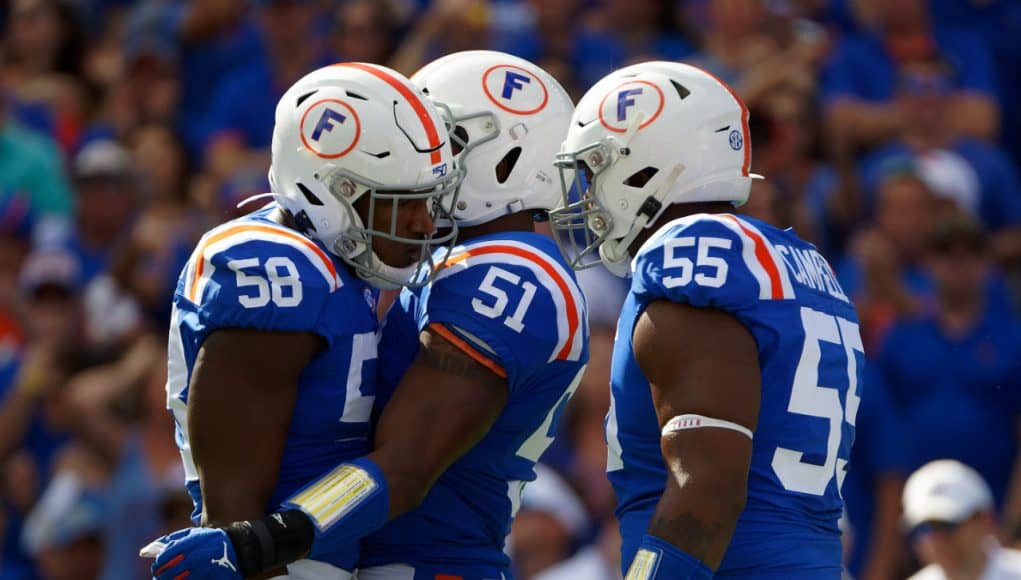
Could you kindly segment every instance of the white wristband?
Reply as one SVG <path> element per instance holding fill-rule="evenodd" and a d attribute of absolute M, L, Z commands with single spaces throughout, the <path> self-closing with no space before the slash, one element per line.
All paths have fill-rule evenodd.
<path fill-rule="evenodd" d="M 736 431 L 745 435 L 750 439 L 753 439 L 753 432 L 748 428 L 733 422 L 719 419 L 712 418 L 696 414 L 684 414 L 671 418 L 663 428 L 661 434 L 663 436 L 676 432 L 689 429 L 710 428 L 721 428 Z"/>

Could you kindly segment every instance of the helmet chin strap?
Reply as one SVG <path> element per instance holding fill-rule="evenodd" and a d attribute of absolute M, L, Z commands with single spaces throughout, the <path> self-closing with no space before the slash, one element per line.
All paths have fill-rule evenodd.
<path fill-rule="evenodd" d="M 261 199 L 270 198 L 277 199 L 278 195 L 270 192 L 271 193 L 262 193 L 253 195 L 246 198 L 238 202 L 235 207 L 239 209 L 246 205 L 250 203 Z"/>

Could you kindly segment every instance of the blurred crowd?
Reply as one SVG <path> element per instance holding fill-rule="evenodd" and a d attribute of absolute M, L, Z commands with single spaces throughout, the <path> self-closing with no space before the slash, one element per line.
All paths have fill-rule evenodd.
<path fill-rule="evenodd" d="M 458 50 L 489 48 L 515 53 L 547 68 L 577 98 L 602 75 L 631 62 L 653 59 L 681 60 L 707 68 L 731 84 L 750 107 L 754 171 L 763 175 L 743 211 L 777 225 L 794 228 L 827 255 L 859 309 L 869 366 L 850 471 L 843 483 L 849 573 L 863 579 L 903 578 L 919 567 L 901 522 L 900 497 L 906 475 L 935 458 L 954 458 L 975 469 L 991 488 L 997 529 L 1007 544 L 1021 537 L 1021 322 L 1021 1 L 1005 0 L 8 0 L 0 5 L 0 424 L 0 579 L 130 579 L 147 577 L 137 548 L 165 531 L 188 525 L 189 503 L 165 398 L 165 338 L 176 277 L 205 229 L 255 207 L 236 208 L 238 201 L 268 190 L 266 175 L 275 103 L 286 87 L 315 67 L 342 60 L 377 62 L 409 74 L 435 57 Z M 616 579 L 618 545 L 603 433 L 614 326 L 626 287 L 603 271 L 581 276 L 592 308 L 592 362 L 536 484 L 528 487 L 509 545 L 521 579 Z"/>

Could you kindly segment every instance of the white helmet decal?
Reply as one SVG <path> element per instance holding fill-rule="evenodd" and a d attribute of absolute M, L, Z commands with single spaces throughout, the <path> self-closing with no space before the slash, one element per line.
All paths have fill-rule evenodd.
<path fill-rule="evenodd" d="M 620 84 L 606 93 L 599 105 L 599 120 L 603 127 L 614 133 L 623 133 L 627 131 L 632 119 L 640 115 L 644 118 L 637 129 L 644 129 L 656 121 L 662 112 L 665 100 L 662 90 L 654 84 L 643 80 L 631 80 Z"/>
<path fill-rule="evenodd" d="M 482 83 L 485 94 L 493 104 L 507 112 L 519 115 L 533 115 L 544 109 L 549 100 L 549 91 L 540 76 L 518 66 L 503 64 L 491 66 L 483 75 Z"/>
<path fill-rule="evenodd" d="M 301 139 L 304 146 L 319 157 L 325 159 L 336 159 L 350 153 L 357 144 L 361 133 L 360 121 L 356 112 L 352 107 L 342 100 L 326 98 L 315 102 L 303 113 L 300 123 Z"/>

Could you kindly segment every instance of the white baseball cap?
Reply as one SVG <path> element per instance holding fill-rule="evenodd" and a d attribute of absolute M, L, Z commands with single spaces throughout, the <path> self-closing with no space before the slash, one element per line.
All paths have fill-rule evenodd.
<path fill-rule="evenodd" d="M 552 469 L 542 464 L 535 464 L 535 470 L 537 478 L 525 486 L 521 496 L 521 510 L 526 511 L 534 511 L 545 512 L 561 523 L 564 527 L 573 537 L 577 537 L 584 533 L 589 524 L 589 519 L 585 508 L 578 496 L 564 479 Z"/>
<path fill-rule="evenodd" d="M 929 463 L 916 471 L 907 480 L 903 494 L 903 520 L 909 527 L 914 528 L 925 522 L 933 521 L 955 523 L 960 523 L 980 511 L 991 508 L 993 504 L 992 495 L 988 486 L 981 476 L 973 469 L 955 460 L 938 460 Z"/>

